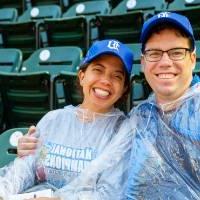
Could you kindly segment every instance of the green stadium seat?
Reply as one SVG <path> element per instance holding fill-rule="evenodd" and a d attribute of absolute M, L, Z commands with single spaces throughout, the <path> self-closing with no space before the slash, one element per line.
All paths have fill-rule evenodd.
<path fill-rule="evenodd" d="M 61 84 L 64 89 L 63 91 L 64 95 L 63 96 L 59 97 L 58 95 L 56 96 L 54 96 L 55 108 L 60 108 L 66 105 L 71 105 L 69 104 L 75 105 L 79 105 L 82 101 L 82 95 L 81 95 L 79 90 L 77 87 L 77 73 L 75 72 L 69 72 L 63 71 L 54 78 L 54 94 L 58 93 L 56 92 L 58 88 L 56 87 Z M 64 96 L 64 99 L 63 97 Z"/>
<path fill-rule="evenodd" d="M 47 72 L 39 72 L 23 74 L 19 73 L 5 73 L 1 72 L 0 75 L 0 84 L 2 95 L 2 99 L 5 111 L 7 111 L 4 113 L 6 124 L 6 128 L 21 127 L 27 127 L 38 122 L 51 108 L 51 91 L 50 74 Z"/>
<path fill-rule="evenodd" d="M 154 14 L 154 11 L 158 9 L 159 10 L 163 9 L 164 7 L 164 1 L 162 0 L 141 0 L 143 1 L 137 0 L 124 0 L 119 3 L 117 7 L 112 10 L 112 14 L 124 14 L 128 12 L 139 10 L 141 10 L 147 13 Z"/>
<path fill-rule="evenodd" d="M 22 64 L 22 52 L 18 49 L 11 49 L 3 48 L 5 49 L 0 49 L 0 72 L 19 72 Z M 2 100 L 2 91 L 0 91 L 0 130 L 3 130 L 4 128 L 4 112 L 6 112 L 6 110 L 4 108 Z"/>
<path fill-rule="evenodd" d="M 1 49 L 0 50 L 0 72 L 19 72 L 22 64 L 22 52 L 18 49 L 3 48 Z"/>
<path fill-rule="evenodd" d="M 1 8 L 0 11 L 0 23 L 4 23 L 15 22 L 17 20 L 18 14 L 17 9 L 13 8 Z"/>
<path fill-rule="evenodd" d="M 24 8 L 24 1 L 22 0 L 1 0 L 0 7 L 1 8 L 13 8 L 17 9 L 19 15 L 23 12 Z"/>
<path fill-rule="evenodd" d="M 37 33 L 36 29 L 35 22 L 31 21 L 33 22 L 17 23 L 4 23 L 0 24 L 0 48 L 16 48 L 20 49 L 23 53 L 23 58 L 25 59 L 33 52 L 37 49 L 38 45 L 37 37 L 36 33 Z"/>
<path fill-rule="evenodd" d="M 110 39 L 114 38 L 120 40 L 121 42 L 128 43 L 139 42 L 140 32 L 141 31 L 144 20 L 144 14 L 141 10 L 136 12 L 129 12 L 131 13 L 112 15 L 114 14 L 106 15 L 98 15 L 96 18 L 96 22 L 98 30 L 99 39 Z M 129 20 L 132 19 L 134 20 Z"/>
<path fill-rule="evenodd" d="M 61 7 L 63 10 L 63 6 L 65 5 L 68 6 L 68 0 L 25 0 L 25 8 L 27 9 L 32 7 L 51 5 L 57 5 Z"/>
<path fill-rule="evenodd" d="M 60 6 L 56 5 L 45 5 L 43 6 L 39 6 L 27 9 L 28 10 L 25 10 L 23 14 L 18 18 L 18 22 L 25 22 L 34 20 L 38 21 L 39 20 L 43 20 L 45 18 L 57 18 L 61 17 L 61 10 Z"/>
<path fill-rule="evenodd" d="M 198 6 L 200 5 L 200 0 L 195 0 L 191 1 L 191 0 L 190 1 L 186 0 L 175 0 L 170 3 L 166 5 L 165 9 L 174 11 L 183 10 L 189 8 L 193 8 L 191 7 L 195 8 L 193 7 Z"/>
<path fill-rule="evenodd" d="M 151 92 L 151 90 L 147 82 L 146 82 L 144 74 L 140 64 L 141 56 L 141 44 L 139 43 L 132 43 L 126 45 L 133 51 L 134 57 L 134 63 L 131 74 L 131 84 L 130 99 L 131 107 L 136 106 L 147 98 Z"/>
<path fill-rule="evenodd" d="M 72 5 L 64 14 L 63 12 L 63 18 L 67 17 L 71 17 L 83 15 L 87 17 L 86 18 L 88 21 L 95 17 L 95 15 L 100 14 L 106 14 L 110 12 L 110 8 L 109 4 L 107 0 L 96 0 L 92 1 L 84 1 L 80 3 L 81 2 Z"/>
<path fill-rule="evenodd" d="M 81 48 L 84 53 L 85 53 L 87 49 L 88 31 L 87 23 L 84 16 L 79 16 L 81 17 L 75 17 L 64 19 L 45 19 L 44 22 L 39 24 L 39 47 L 41 48 L 45 47 L 68 46 L 77 46 Z"/>
<path fill-rule="evenodd" d="M 140 64 L 141 56 L 141 43 L 128 43 L 130 44 L 126 44 L 132 51 L 134 55 L 134 64 Z M 134 68 L 133 69 L 134 71 Z"/>
<path fill-rule="evenodd" d="M 21 73 L 33 72 L 44 71 L 48 71 L 51 75 L 51 108 L 55 107 L 55 104 L 59 104 L 60 101 L 63 101 L 64 97 L 64 88 L 62 84 L 56 84 L 55 94 L 53 91 L 53 83 L 54 77 L 58 75 L 61 71 L 72 72 L 77 72 L 79 64 L 82 59 L 82 51 L 79 47 L 71 46 L 66 47 L 62 46 L 64 47 L 50 47 L 39 49 L 32 54 L 23 64 L 22 68 Z"/>
<path fill-rule="evenodd" d="M 25 60 L 21 69 L 21 73 L 37 72 L 42 71 L 48 71 L 51 75 L 52 76 L 59 74 L 59 72 L 64 70 L 65 71 L 76 72 L 82 58 L 82 52 L 80 48 L 79 47 L 71 46 L 62 46 L 60 47 L 50 47 L 42 48 L 37 50 L 26 60 Z"/>
<path fill-rule="evenodd" d="M 110 13 L 110 6 L 107 0 L 98 0 L 94 1 L 87 1 L 81 2 L 74 4 L 63 14 L 63 18 L 68 17 L 80 16 L 84 16 L 88 27 L 87 28 L 88 32 L 87 41 L 88 39 L 87 47 L 90 46 L 91 43 L 98 38 L 97 28 L 96 28 L 94 20 L 95 20 L 96 15 L 101 14 L 106 14 Z"/>
<path fill-rule="evenodd" d="M 0 136 L 0 143 L 1 151 L 0 168 L 1 168 L 8 164 L 16 158 L 17 154 L 17 144 L 19 137 L 23 136 L 28 130 L 28 128 L 15 128 L 4 131 Z"/>
<path fill-rule="evenodd" d="M 133 0 L 124 0 L 119 3 L 112 11 L 110 15 L 98 15 L 96 19 L 96 23 L 98 27 L 99 37 L 100 39 L 109 38 L 114 38 L 119 40 L 125 43 L 137 43 L 139 42 L 140 32 L 141 31 L 144 20 L 153 14 L 154 14 L 155 10 L 163 8 L 163 1 L 153 0 L 152 1 L 146 0 L 139 1 Z"/>

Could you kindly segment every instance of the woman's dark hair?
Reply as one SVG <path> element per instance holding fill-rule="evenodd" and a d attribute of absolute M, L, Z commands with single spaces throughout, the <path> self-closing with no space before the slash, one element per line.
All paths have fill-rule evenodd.
<path fill-rule="evenodd" d="M 173 30 L 175 30 L 178 35 L 183 37 L 187 39 L 188 39 L 189 48 L 193 51 L 194 50 L 193 47 L 193 41 L 191 37 L 187 35 L 184 31 L 176 26 L 172 25 L 174 24 L 168 23 L 164 23 L 166 24 L 160 24 L 151 29 L 148 35 L 148 36 L 144 42 L 144 44 L 142 48 L 142 52 L 144 52 L 145 48 L 147 42 L 154 33 L 156 33 L 157 34 L 166 29 Z"/>
<path fill-rule="evenodd" d="M 126 70 L 124 70 L 125 72 L 125 79 L 124 86 L 128 87 L 127 88 L 125 92 L 124 93 L 114 105 L 115 107 L 119 108 L 126 103 L 128 96 L 128 95 L 130 91 L 130 79 L 128 73 L 127 74 Z M 83 97 L 83 92 L 82 88 L 80 84 L 79 78 L 77 76 L 77 80 L 76 82 L 77 88 L 79 91 L 81 96 Z M 89 65 L 90 64 L 85 64 L 81 66 L 80 67 L 78 72 L 80 71 L 85 72 Z"/>

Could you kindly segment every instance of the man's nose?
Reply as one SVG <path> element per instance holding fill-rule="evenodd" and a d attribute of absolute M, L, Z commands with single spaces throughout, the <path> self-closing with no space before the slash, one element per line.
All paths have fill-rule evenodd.
<path fill-rule="evenodd" d="M 163 52 L 163 54 L 161 58 L 160 63 L 162 63 L 162 65 L 171 65 L 173 62 L 170 58 L 167 52 Z"/>

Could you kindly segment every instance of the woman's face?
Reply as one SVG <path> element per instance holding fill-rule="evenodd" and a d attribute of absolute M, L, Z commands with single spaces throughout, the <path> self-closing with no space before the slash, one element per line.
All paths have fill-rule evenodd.
<path fill-rule="evenodd" d="M 124 85 L 125 81 L 125 73 L 124 69 L 123 64 L 119 58 L 115 56 L 111 55 L 102 55 L 92 61 L 84 72 L 80 70 L 78 76 L 79 76 L 80 84 L 83 89 L 83 94 L 84 98 L 81 107 L 86 108 L 94 112 L 104 113 L 110 111 L 113 107 L 117 100 L 122 96 L 126 89 Z"/>

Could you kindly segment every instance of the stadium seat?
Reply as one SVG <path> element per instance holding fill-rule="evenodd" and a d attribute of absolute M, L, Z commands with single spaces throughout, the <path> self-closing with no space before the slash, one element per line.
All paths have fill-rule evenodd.
<path fill-rule="evenodd" d="M 63 12 L 64 7 L 67 7 L 69 3 L 68 1 L 70 0 L 25 0 L 25 8 L 28 9 L 33 7 L 50 5 L 57 5 L 61 7 L 61 8 Z"/>
<path fill-rule="evenodd" d="M 54 78 L 54 94 L 57 94 L 58 86 L 62 86 L 64 88 L 63 92 L 63 96 L 58 96 L 60 95 L 54 96 L 55 108 L 60 108 L 64 106 L 65 105 L 71 105 L 69 104 L 75 105 L 79 105 L 82 101 L 82 97 L 80 93 L 79 88 L 77 88 L 77 73 L 75 72 L 69 72 L 63 71 Z"/>
<path fill-rule="evenodd" d="M 138 1 L 134 0 L 124 0 L 119 3 L 112 11 L 110 15 L 98 15 L 96 19 L 96 23 L 98 27 L 98 30 L 100 39 L 109 38 L 114 38 L 126 43 L 138 43 L 139 41 L 140 32 L 144 21 L 145 20 L 154 13 L 156 9 L 161 9 L 163 6 L 163 1 L 161 0 L 160 1 L 156 0 L 149 1 L 149 0 Z"/>
<path fill-rule="evenodd" d="M 13 8 L 17 9 L 19 15 L 23 12 L 24 8 L 24 1 L 22 0 L 1 0 L 0 7 L 1 8 Z"/>
<path fill-rule="evenodd" d="M 27 133 L 28 129 L 29 128 L 14 128 L 4 131 L 0 136 L 0 143 L 1 151 L 0 168 L 1 168 L 8 164 L 16 158 L 17 154 L 17 148 L 16 150 L 18 139 L 26 133 Z"/>
<path fill-rule="evenodd" d="M 200 5 L 200 0 L 191 0 L 193 1 L 189 0 L 175 0 L 173 1 L 166 5 L 167 6 L 163 9 L 173 10 L 174 11 L 183 10 L 189 8 L 193 8 L 191 7 L 195 8 L 193 7 L 198 6 Z"/>
<path fill-rule="evenodd" d="M 48 71 L 51 75 L 52 76 L 59 74 L 59 72 L 64 70 L 65 71 L 76 72 L 82 58 L 82 52 L 80 48 L 79 47 L 71 46 L 62 46 L 60 47 L 48 47 L 39 49 L 34 52 L 28 59 L 24 61 L 21 71 L 21 73 L 37 72 L 42 71 Z"/>
<path fill-rule="evenodd" d="M 136 106 L 141 102 L 147 98 L 151 92 L 150 88 L 145 79 L 145 77 L 140 63 L 141 57 L 141 44 L 139 43 L 134 43 L 126 45 L 133 51 L 134 57 L 134 64 L 132 69 L 131 78 L 131 82 L 130 101 L 131 107 Z"/>
<path fill-rule="evenodd" d="M 141 0 L 143 1 L 137 0 L 124 0 L 119 3 L 117 7 L 112 10 L 112 14 L 124 14 L 128 12 L 139 10 L 153 14 L 154 14 L 154 11 L 158 9 L 160 10 L 164 8 L 164 4 L 163 0 Z"/>
<path fill-rule="evenodd" d="M 0 49 L 0 72 L 19 72 L 22 64 L 22 52 L 18 49 L 11 49 L 3 48 L 5 49 Z M 4 128 L 4 113 L 6 110 L 4 108 L 2 100 L 2 91 L 0 91 L 0 130 L 2 131 Z"/>
<path fill-rule="evenodd" d="M 22 52 L 18 49 L 3 48 L 1 49 L 0 50 L 0 72 L 19 72 L 22 64 Z"/>
<path fill-rule="evenodd" d="M 0 24 L 0 48 L 16 48 L 20 49 L 23 53 L 23 58 L 25 59 L 33 52 L 37 49 L 38 45 L 35 22 L 26 22 L 24 23 L 6 23 Z"/>
<path fill-rule="evenodd" d="M 38 21 L 43 19 L 46 18 L 57 18 L 61 17 L 61 8 L 57 5 L 45 5 L 43 6 L 39 6 L 31 8 L 28 9 L 24 11 L 24 12 L 20 17 L 19 15 L 18 21 L 21 22 L 25 22 L 34 20 Z"/>
<path fill-rule="evenodd" d="M 98 15 L 96 18 L 96 22 L 98 30 L 99 39 L 110 39 L 114 38 L 120 40 L 121 42 L 128 43 L 139 42 L 139 38 L 144 19 L 144 14 L 141 10 L 137 12 L 132 12 L 124 14 L 112 15 L 114 14 L 106 15 Z M 129 20 L 132 19 L 134 20 Z"/>
<path fill-rule="evenodd" d="M 18 14 L 17 9 L 13 8 L 1 8 L 0 11 L 0 23 L 4 23 L 15 22 L 17 20 Z"/>
<path fill-rule="evenodd" d="M 39 72 L 23 74 L 19 73 L 5 73 L 1 72 L 0 75 L 0 87 L 2 94 L 2 99 L 4 107 L 6 111 L 4 114 L 6 123 L 6 128 L 21 127 L 27 127 L 38 122 L 44 114 L 46 114 L 50 109 L 51 104 L 50 99 L 51 94 L 50 85 L 50 74 L 47 72 Z"/>
<path fill-rule="evenodd" d="M 87 24 L 85 17 L 81 16 L 79 17 L 70 18 L 64 19 L 45 19 L 44 22 L 39 24 L 39 47 L 41 48 L 45 47 L 68 46 L 77 46 L 81 48 L 83 52 L 86 52 L 87 46 L 88 33 Z"/>
<path fill-rule="evenodd" d="M 84 16 L 88 27 L 87 28 L 88 31 L 86 32 L 88 33 L 87 40 L 87 47 L 95 40 L 98 38 L 97 28 L 96 28 L 94 20 L 95 20 L 96 15 L 101 14 L 106 14 L 110 13 L 110 6 L 107 0 L 96 0 L 94 1 L 86 1 L 74 4 L 63 14 L 63 18 L 67 17 L 80 16 Z"/>
<path fill-rule="evenodd" d="M 53 93 L 53 85 L 54 77 L 58 75 L 61 71 L 72 72 L 77 72 L 78 68 L 79 65 L 82 58 L 82 51 L 79 47 L 71 46 L 66 47 L 62 46 L 64 47 L 51 47 L 39 49 L 32 54 L 23 64 L 22 68 L 21 73 L 33 72 L 44 71 L 48 71 L 51 75 L 51 97 L 50 95 L 51 108 L 55 108 L 58 101 L 63 101 L 64 97 L 64 88 L 62 84 L 56 84 L 56 88 Z"/>
<path fill-rule="evenodd" d="M 110 12 L 110 7 L 107 0 L 95 0 L 93 1 L 84 1 L 80 3 L 73 4 L 64 14 L 63 12 L 63 18 L 67 17 L 71 17 L 83 15 L 86 16 L 87 20 L 91 20 L 90 19 L 95 17 L 95 15 L 100 14 L 106 14 Z"/>

